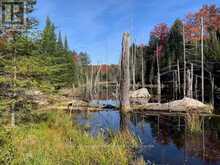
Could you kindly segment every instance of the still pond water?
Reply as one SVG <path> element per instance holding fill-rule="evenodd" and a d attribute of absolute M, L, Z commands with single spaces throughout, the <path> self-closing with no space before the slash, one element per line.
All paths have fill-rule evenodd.
<path fill-rule="evenodd" d="M 140 139 L 141 143 L 138 150 L 138 155 L 143 156 L 144 160 L 150 164 L 171 165 L 176 165 L 187 164 L 191 165 L 214 164 L 220 164 L 220 117 L 207 117 L 203 118 L 203 123 L 201 126 L 201 130 L 196 133 L 190 133 L 186 130 L 184 117 L 176 116 L 154 116 L 135 113 L 131 113 L 130 116 L 130 120 L 128 125 L 129 129 L 136 137 Z M 78 113 L 75 116 L 75 120 L 81 125 L 88 128 L 88 131 L 94 136 L 101 132 L 107 134 L 111 131 L 115 132 L 119 131 L 120 127 L 120 116 L 118 111 L 106 110 L 102 112 L 96 112 L 87 114 L 83 113 Z"/>

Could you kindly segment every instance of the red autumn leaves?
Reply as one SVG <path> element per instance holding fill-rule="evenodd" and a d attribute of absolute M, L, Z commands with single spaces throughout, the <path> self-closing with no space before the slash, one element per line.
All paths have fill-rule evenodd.
<path fill-rule="evenodd" d="M 185 23 L 186 33 L 186 37 L 187 41 L 200 41 L 201 39 L 201 18 L 203 18 L 204 32 L 204 39 L 208 39 L 209 35 L 209 32 L 213 31 L 217 31 L 220 30 L 220 12 L 218 8 L 214 5 L 209 5 L 211 6 L 205 5 L 199 11 L 195 13 L 190 13 L 186 16 Z"/>
<path fill-rule="evenodd" d="M 220 31 L 220 9 L 215 6 L 217 5 L 213 5 L 207 6 L 209 5 L 204 5 L 198 12 L 192 13 L 187 14 L 187 15 L 183 22 L 184 22 L 186 41 L 189 42 L 200 41 L 201 39 L 201 18 L 203 18 L 204 22 L 204 40 L 208 39 L 210 31 L 211 32 L 213 32 Z M 159 56 L 161 56 L 164 52 L 167 41 L 169 35 L 170 29 L 165 23 L 162 23 L 155 26 L 151 33 L 152 36 L 157 39 Z"/>
<path fill-rule="evenodd" d="M 158 52 L 156 53 L 160 56 L 162 53 L 164 51 L 167 40 L 167 39 L 169 32 L 169 27 L 164 23 L 160 23 L 162 24 L 159 24 L 155 26 L 153 31 L 151 32 L 151 36 L 155 36 L 154 37 L 157 41 L 158 46 L 157 50 Z"/>

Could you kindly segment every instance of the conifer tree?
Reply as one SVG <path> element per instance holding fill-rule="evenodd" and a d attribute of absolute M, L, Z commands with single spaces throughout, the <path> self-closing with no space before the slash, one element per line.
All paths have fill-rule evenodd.
<path fill-rule="evenodd" d="M 63 43 L 62 38 L 62 34 L 63 33 L 59 32 L 58 40 L 58 44 L 59 48 L 63 49 Z"/>
<path fill-rule="evenodd" d="M 67 36 L 65 36 L 64 43 L 64 47 L 66 51 L 67 49 L 67 52 L 69 48 L 68 43 Z"/>
<path fill-rule="evenodd" d="M 43 29 L 42 38 L 42 49 L 44 53 L 48 53 L 50 54 L 54 52 L 54 50 L 56 50 L 57 39 L 55 31 L 55 26 L 52 22 L 49 17 L 47 17 L 46 22 L 46 26 L 44 30 Z"/>

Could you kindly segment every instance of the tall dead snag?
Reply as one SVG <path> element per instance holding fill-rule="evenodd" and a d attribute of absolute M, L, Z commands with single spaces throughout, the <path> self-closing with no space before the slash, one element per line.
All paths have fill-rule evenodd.
<path fill-rule="evenodd" d="M 187 69 L 187 74 L 186 72 L 187 78 L 187 82 L 186 87 L 187 85 L 187 91 L 186 94 L 187 92 L 187 97 L 190 97 L 190 71 L 191 70 Z"/>
<path fill-rule="evenodd" d="M 214 100 L 214 91 L 215 93 L 214 89 L 215 91 L 214 87 L 215 89 L 214 84 L 214 76 L 212 76 L 211 72 L 209 73 L 211 85 L 211 103 L 213 106 L 213 108 L 215 103 Z"/>
<path fill-rule="evenodd" d="M 99 87 L 98 83 L 100 83 L 100 74 L 102 67 L 102 66 L 101 64 L 98 68 L 95 79 L 94 84 L 94 91 L 95 89 L 94 93 L 97 95 L 95 96 L 99 96 Z"/>
<path fill-rule="evenodd" d="M 191 78 L 190 89 L 190 93 L 192 99 L 193 97 L 193 89 L 194 75 L 194 67 L 192 63 L 191 64 Z"/>
<path fill-rule="evenodd" d="M 130 50 L 129 52 L 130 44 L 130 36 L 128 32 L 127 32 L 123 34 L 122 45 L 122 49 L 121 66 L 120 84 L 120 107 L 122 112 L 128 112 L 130 108 L 129 93 L 130 82 L 129 65 L 129 58 Z"/>
<path fill-rule="evenodd" d="M 144 47 L 141 47 L 141 51 L 142 63 L 142 87 L 143 89 L 145 85 L 144 72 Z"/>
<path fill-rule="evenodd" d="M 157 91 L 158 99 L 158 103 L 161 103 L 161 85 L 160 72 L 159 57 L 159 48 L 157 43 L 156 54 L 157 68 Z"/>
<path fill-rule="evenodd" d="M 132 87 L 134 91 L 135 89 L 136 83 L 135 76 L 135 72 L 136 58 L 136 48 L 135 44 L 133 44 L 132 49 Z"/>
<path fill-rule="evenodd" d="M 179 59 L 177 59 L 177 70 L 178 84 L 178 95 L 180 95 L 181 91 L 181 85 L 180 72 L 180 68 Z"/>
<path fill-rule="evenodd" d="M 193 67 L 191 64 L 191 69 L 188 69 L 187 72 L 187 97 L 192 98 L 193 98 Z"/>
<path fill-rule="evenodd" d="M 91 101 L 93 97 L 93 73 L 94 75 L 93 70 L 93 65 L 91 65 L 91 73 L 90 86 L 90 97 Z"/>
<path fill-rule="evenodd" d="M 178 77 L 176 69 L 173 74 L 174 74 L 173 79 L 174 77 L 173 83 L 174 81 L 174 97 L 173 98 L 177 99 L 178 95 Z"/>
<path fill-rule="evenodd" d="M 211 98 L 212 102 L 212 104 L 214 108 L 215 102 L 214 96 L 215 88 L 214 81 L 214 77 L 213 75 L 211 82 L 212 80 L 211 84 L 212 88 L 212 100 Z"/>
<path fill-rule="evenodd" d="M 183 23 L 183 47 L 184 61 L 184 83 L 183 92 L 184 98 L 186 95 L 186 47 L 185 42 L 186 44 L 185 37 L 185 28 Z"/>
<path fill-rule="evenodd" d="M 201 17 L 201 71 L 202 85 L 202 102 L 204 102 L 204 40 L 203 42 L 204 36 L 204 28 L 203 17 Z"/>
<path fill-rule="evenodd" d="M 70 110 L 69 108 L 70 117 L 72 115 L 72 111 L 74 107 L 74 100 L 76 100 L 75 97 L 75 86 L 76 85 L 72 84 L 72 105 Z"/>

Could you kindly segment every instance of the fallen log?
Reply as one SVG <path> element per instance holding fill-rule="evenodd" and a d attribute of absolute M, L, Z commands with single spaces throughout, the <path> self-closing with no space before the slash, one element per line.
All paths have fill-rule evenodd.
<path fill-rule="evenodd" d="M 101 107 L 72 107 L 69 109 L 70 108 L 66 109 L 66 112 L 96 112 L 103 111 L 103 108 Z"/>
<path fill-rule="evenodd" d="M 69 103 L 68 104 L 68 109 L 70 109 L 72 107 L 88 107 L 89 105 L 89 103 L 85 101 L 79 100 L 73 100 Z"/>
<path fill-rule="evenodd" d="M 204 104 L 201 102 L 197 100 L 185 97 L 184 99 L 180 100 L 178 100 L 167 103 L 162 104 L 158 103 L 150 103 L 142 105 L 132 105 L 132 109 L 135 111 L 141 110 L 144 111 L 150 111 L 148 110 L 159 111 L 177 112 L 181 112 L 185 113 L 187 112 L 194 111 L 200 113 L 207 113 L 211 114 L 213 111 L 213 106 Z"/>

